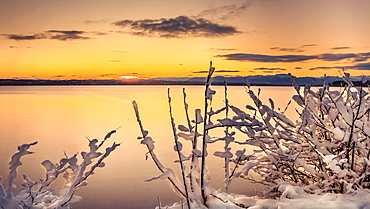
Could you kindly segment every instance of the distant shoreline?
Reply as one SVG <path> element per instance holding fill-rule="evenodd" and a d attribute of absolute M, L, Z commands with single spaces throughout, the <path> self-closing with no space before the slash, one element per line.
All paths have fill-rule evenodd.
<path fill-rule="evenodd" d="M 142 79 L 126 80 L 122 79 L 118 80 L 103 80 L 97 79 L 77 80 L 76 79 L 68 80 L 35 79 L 0 79 L 0 86 L 80 86 L 103 85 L 111 86 L 114 85 L 204 85 L 206 81 L 204 77 L 195 77 L 191 78 L 184 78 L 180 80 L 171 78 L 151 79 Z M 247 79 L 252 86 L 292 86 L 291 78 L 286 74 L 279 74 L 271 76 L 262 76 L 230 77 L 217 76 L 212 79 L 212 85 L 219 86 L 227 85 L 228 86 L 247 86 L 246 81 Z M 307 84 L 313 86 L 322 86 L 325 79 L 321 77 L 320 78 L 308 77 L 293 77 L 298 85 L 302 86 Z M 327 76 L 326 81 L 331 86 L 344 86 L 345 82 L 339 77 Z M 353 82 L 355 86 L 370 86 L 370 81 L 364 82 L 363 84 L 359 78 L 354 78 Z"/>
<path fill-rule="evenodd" d="M 191 85 L 198 86 L 202 86 L 205 84 L 201 82 L 172 81 L 162 81 L 160 80 L 156 81 L 150 80 L 130 81 L 129 82 L 113 80 L 24 80 L 0 79 L 0 86 L 95 86 L 106 86 L 135 85 L 141 85 L 139 86 L 146 85 L 184 85 L 188 86 Z M 251 86 L 292 86 L 292 83 L 286 84 L 264 83 L 251 83 Z M 246 83 L 226 83 L 227 86 L 246 86 Z M 212 85 L 217 86 L 223 86 L 226 84 L 223 82 L 212 82 Z M 314 86 L 319 86 L 318 84 Z"/>

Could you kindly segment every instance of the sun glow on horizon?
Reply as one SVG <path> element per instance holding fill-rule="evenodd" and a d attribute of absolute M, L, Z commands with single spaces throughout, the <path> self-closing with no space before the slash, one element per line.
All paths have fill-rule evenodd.
<path fill-rule="evenodd" d="M 141 79 L 139 77 L 133 76 L 122 76 L 119 78 L 128 80 L 135 79 Z"/>

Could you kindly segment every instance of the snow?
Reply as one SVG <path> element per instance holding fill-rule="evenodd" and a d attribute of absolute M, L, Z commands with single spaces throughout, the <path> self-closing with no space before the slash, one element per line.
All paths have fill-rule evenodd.
<path fill-rule="evenodd" d="M 181 201 L 170 206 L 157 206 L 156 209 L 239 209 L 243 208 L 260 209 L 370 209 L 370 194 L 368 178 L 370 174 L 370 140 L 368 93 L 361 88 L 354 88 L 349 76 L 345 73 L 344 80 L 348 85 L 341 91 L 330 91 L 327 85 L 313 92 L 310 86 L 305 86 L 302 95 L 301 88 L 290 75 L 296 94 L 291 98 L 301 107 L 299 120 L 293 122 L 282 112 L 275 111 L 275 103 L 269 98 L 269 106 L 264 104 L 259 97 L 260 91 L 256 94 L 248 87 L 247 91 L 255 106 L 245 105 L 246 111 L 252 112 L 251 116 L 243 110 L 228 104 L 214 111 L 204 110 L 210 117 L 205 121 L 201 115 L 201 109 L 195 109 L 194 132 L 189 118 L 188 127 L 181 125 L 176 126 L 183 132 L 176 133 L 176 127 L 171 114 L 172 127 L 175 137 L 174 151 L 178 152 L 178 158 L 173 161 L 181 165 L 181 181 L 177 176 L 177 172 L 161 163 L 155 152 L 154 141 L 142 125 L 137 104 L 133 101 L 133 105 L 142 135 L 140 143 L 146 146 L 148 150 L 146 157 L 150 156 L 160 172 L 157 176 L 144 180 L 148 182 L 168 180 Z M 33 181 L 23 174 L 23 184 L 19 193 L 15 193 L 13 181 L 17 176 L 17 168 L 22 165 L 21 158 L 34 152 L 28 151 L 36 142 L 19 146 L 18 152 L 13 155 L 10 163 L 8 188 L 4 189 L 0 175 L 0 207 L 4 209 L 33 208 L 37 209 L 70 208 L 70 204 L 82 199 L 74 194 L 77 189 L 87 185 L 86 179 L 93 174 L 95 169 L 105 166 L 103 160 L 121 144 L 114 143 L 103 152 L 97 152 L 103 144 L 117 129 L 108 133 L 100 143 L 95 139 L 89 141 L 89 151 L 63 158 L 57 163 L 46 160 L 41 163 L 46 171 L 46 178 Z M 222 151 L 214 151 L 213 155 L 224 160 L 223 168 L 225 175 L 225 191 L 212 188 L 210 184 L 211 175 L 208 171 L 206 162 L 208 155 L 207 144 L 219 142 L 225 143 Z M 236 177 L 269 186 L 263 195 L 253 197 L 229 192 L 229 186 Z M 65 178 L 65 183 L 57 195 L 47 187 L 60 175 Z M 204 99 L 210 104 L 216 92 L 207 86 Z M 220 137 L 211 136 L 211 129 L 221 129 L 224 135 Z M 253 153 L 247 155 L 245 147 L 235 149 L 230 145 L 247 146 Z M 243 140 L 236 139 L 237 131 L 245 135 Z M 225 118 L 216 116 L 224 111 L 227 112 Z M 202 151 L 197 149 L 197 141 L 203 145 Z M 191 143 L 190 151 L 183 146 Z M 216 68 L 211 67 L 209 78 Z M 188 150 L 189 154 L 183 154 L 184 150 Z M 184 144 L 179 140 L 188 140 Z M 186 112 L 188 107 L 185 100 L 185 106 Z M 77 159 L 82 156 L 82 163 Z M 204 129 L 198 132 L 199 126 Z M 233 111 L 229 116 L 229 108 Z M 254 178 L 251 173 L 259 178 Z"/>
<path fill-rule="evenodd" d="M 86 179 L 90 176 L 94 174 L 94 169 L 105 166 L 103 160 L 110 155 L 111 152 L 117 148 L 120 144 L 113 143 L 113 146 L 107 147 L 104 154 L 97 151 L 112 134 L 116 132 L 114 129 L 113 131 L 109 132 L 99 145 L 96 145 L 99 140 L 89 140 L 90 152 L 81 152 L 82 162 L 78 164 L 77 153 L 70 158 L 63 158 L 57 163 L 53 163 L 49 160 L 45 160 L 41 163 L 46 171 L 46 175 L 45 179 L 40 179 L 36 181 L 32 181 L 27 175 L 23 175 L 23 183 L 21 186 L 19 191 L 15 191 L 15 186 L 14 181 L 17 176 L 17 168 L 22 165 L 21 158 L 26 155 L 34 153 L 28 150 L 30 147 L 37 144 L 37 142 L 22 145 L 18 147 L 18 152 L 13 155 L 10 162 L 9 173 L 9 180 L 7 190 L 3 186 L 2 178 L 0 175 L 0 208 L 5 209 L 21 209 L 25 208 L 40 209 L 55 209 L 70 208 L 70 204 L 82 200 L 82 198 L 75 195 L 76 190 L 79 188 L 87 185 Z M 54 192 L 49 187 L 60 175 L 65 179 L 65 183 L 63 187 L 61 187 L 59 192 Z"/>

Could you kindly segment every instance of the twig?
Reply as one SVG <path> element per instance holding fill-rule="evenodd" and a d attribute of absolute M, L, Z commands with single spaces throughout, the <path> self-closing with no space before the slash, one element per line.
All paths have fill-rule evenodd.
<path fill-rule="evenodd" d="M 142 135 L 143 139 L 144 138 L 146 137 L 148 133 L 144 130 L 140 117 L 138 106 L 135 100 L 132 102 L 135 112 L 136 118 L 140 128 Z M 153 161 L 159 170 L 163 173 L 164 173 L 164 166 L 160 163 L 155 154 L 149 147 L 149 145 L 146 145 L 149 153 L 150 154 Z M 171 182 L 172 186 L 182 195 L 185 197 L 187 196 L 181 191 L 181 190 L 174 182 L 171 178 L 168 177 L 167 179 Z"/>
<path fill-rule="evenodd" d="M 180 165 L 182 177 L 183 182 L 186 195 L 186 199 L 188 207 L 188 209 L 190 209 L 189 191 L 188 191 L 187 187 L 187 183 L 185 175 L 185 167 L 184 167 L 181 153 L 181 149 L 179 145 L 178 137 L 176 133 L 176 128 L 172 112 L 171 100 L 170 93 L 170 88 L 168 88 L 168 100 L 170 117 L 172 128 L 174 139 L 176 150 L 177 152 Z"/>
<path fill-rule="evenodd" d="M 202 153 L 201 160 L 202 158 L 201 167 L 201 192 L 203 199 L 204 204 L 206 203 L 205 186 L 205 179 L 204 175 L 205 175 L 206 158 L 207 146 L 206 137 L 208 134 L 207 125 L 207 121 L 208 113 L 207 115 L 208 109 L 208 94 L 210 83 L 211 78 L 215 68 L 212 67 L 212 62 L 211 60 L 209 70 L 206 82 L 205 90 L 204 105 L 204 117 L 203 119 L 204 123 L 202 145 Z"/>

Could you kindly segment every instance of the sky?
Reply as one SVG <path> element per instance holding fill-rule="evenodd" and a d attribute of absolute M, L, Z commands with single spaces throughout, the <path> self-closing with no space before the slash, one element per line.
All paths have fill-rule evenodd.
<path fill-rule="evenodd" d="M 344 70 L 352 75 L 370 75 L 370 12 L 370 1 L 366 0 L 103 0 L 0 0 L 0 78 L 63 79 L 108 79 L 129 78 L 184 77 L 198 77 L 205 76 L 211 60 L 216 70 L 216 75 L 227 76 L 267 75 L 290 73 L 298 77 L 309 76 L 320 77 L 324 75 L 338 76 Z"/>

